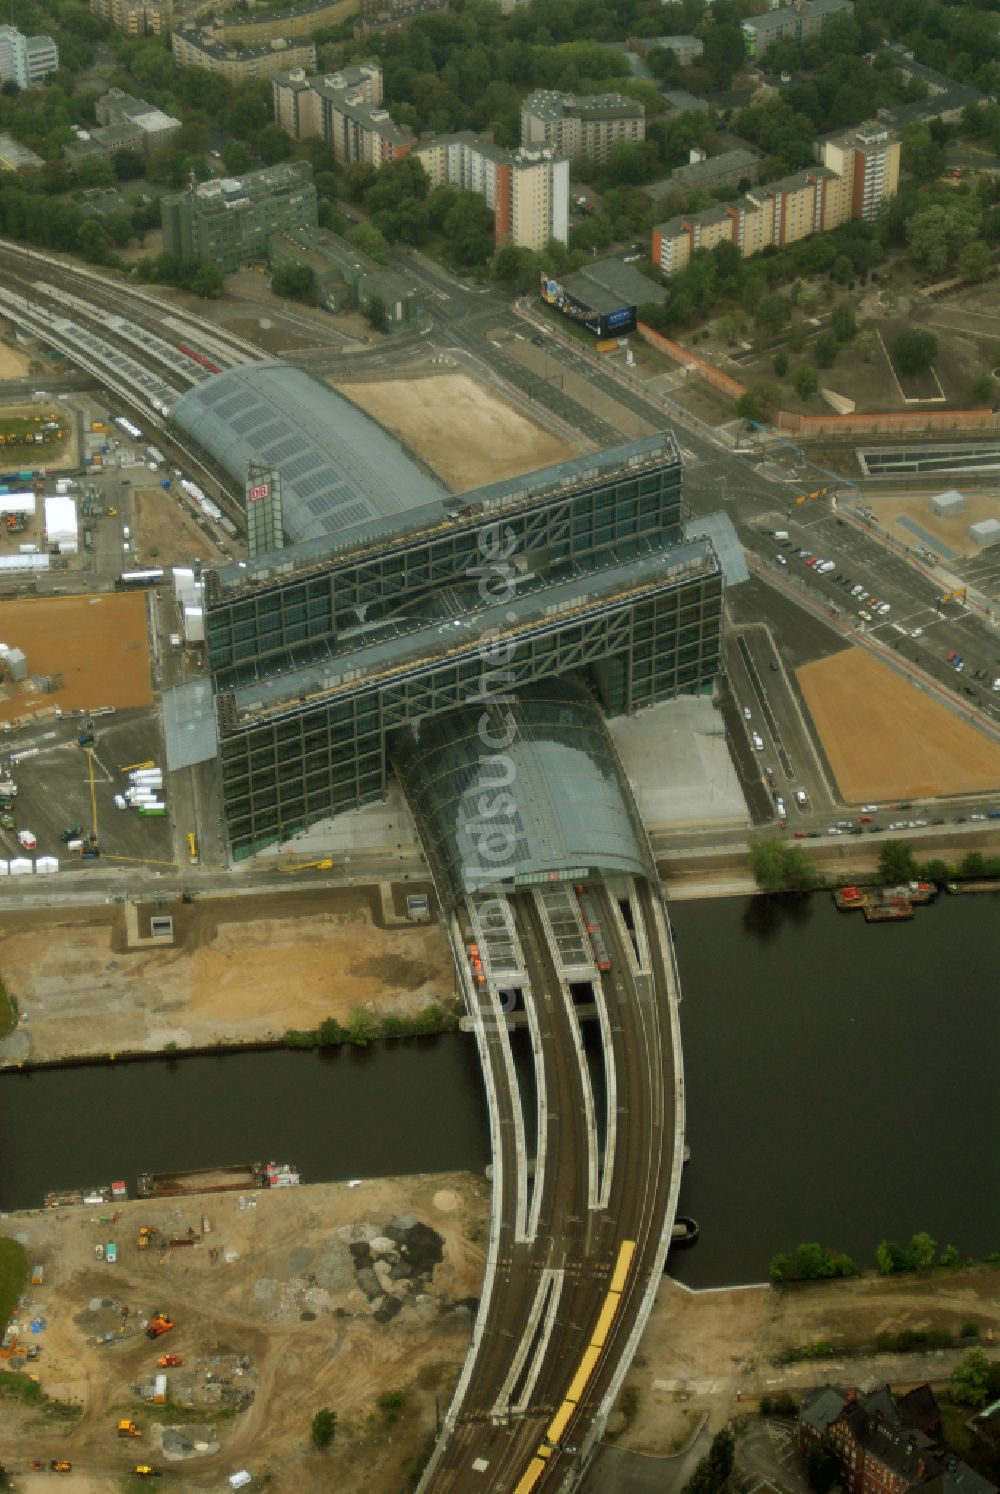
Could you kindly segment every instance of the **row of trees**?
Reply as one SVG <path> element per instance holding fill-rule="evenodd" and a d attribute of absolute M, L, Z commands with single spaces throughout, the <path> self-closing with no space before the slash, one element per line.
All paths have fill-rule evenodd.
<path fill-rule="evenodd" d="M 990 857 L 976 851 L 968 853 L 959 863 L 947 862 L 937 857 L 918 864 L 907 841 L 885 841 L 879 849 L 877 880 L 889 886 L 916 880 L 925 880 L 941 886 L 952 880 L 1000 877 L 1000 856 Z M 751 835 L 749 841 L 749 866 L 761 890 L 772 893 L 813 891 L 821 884 L 821 879 L 809 855 L 802 847 L 769 835 Z"/>
<path fill-rule="evenodd" d="M 429 1036 L 454 1029 L 458 1019 L 433 1002 L 413 1017 L 390 1015 L 380 1018 L 365 1008 L 359 1007 L 352 1012 L 345 1027 L 332 1017 L 326 1019 L 314 1030 L 287 1030 L 285 1040 L 290 1047 L 338 1047 L 346 1044 L 364 1048 L 380 1038 L 392 1040 L 415 1036 Z"/>
<path fill-rule="evenodd" d="M 832 1251 L 816 1243 L 800 1244 L 792 1255 L 781 1253 L 772 1258 L 769 1269 L 770 1279 L 776 1284 L 793 1282 L 853 1277 L 861 1274 L 855 1262 L 844 1253 Z"/>

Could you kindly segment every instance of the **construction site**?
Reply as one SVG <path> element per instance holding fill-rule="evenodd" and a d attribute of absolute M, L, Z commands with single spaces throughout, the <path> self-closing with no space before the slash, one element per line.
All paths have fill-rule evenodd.
<path fill-rule="evenodd" d="M 7 1219 L 33 1265 L 24 1307 L 4 1341 L 0 1370 L 16 1372 L 19 1390 L 0 1382 L 0 1461 L 26 1491 L 48 1476 L 52 1462 L 68 1463 L 74 1489 L 120 1491 L 136 1466 L 172 1477 L 175 1487 L 218 1489 L 236 1472 L 247 1470 L 255 1487 L 356 1491 L 401 1488 L 435 1432 L 435 1399 L 449 1396 L 468 1345 L 487 1235 L 488 1183 L 460 1174 L 211 1194 L 37 1210 Z M 336 1412 L 336 1436 L 322 1453 L 310 1445 L 311 1419 L 324 1406 Z"/>

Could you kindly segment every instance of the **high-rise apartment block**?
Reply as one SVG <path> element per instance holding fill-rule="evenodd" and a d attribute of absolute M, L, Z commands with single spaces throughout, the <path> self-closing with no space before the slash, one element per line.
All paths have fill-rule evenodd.
<path fill-rule="evenodd" d="M 553 237 L 565 244 L 568 232 L 569 161 L 549 147 L 511 151 L 498 147 L 469 131 L 436 138 L 417 146 L 415 152 L 427 173 L 433 188 L 447 183 L 481 194 L 493 212 L 496 241 L 541 252 Z"/>
<path fill-rule="evenodd" d="M 225 271 L 233 271 L 243 264 L 264 258 L 270 235 L 317 224 L 317 199 L 310 166 L 304 162 L 282 162 L 238 178 L 224 178 L 204 182 L 187 191 L 164 196 L 160 201 L 164 251 L 215 265 Z"/>
<path fill-rule="evenodd" d="M 830 15 L 843 12 L 853 14 L 853 0 L 797 0 L 791 4 L 781 5 L 762 15 L 754 16 L 742 24 L 745 57 L 760 60 L 775 41 L 786 39 L 799 43 L 819 34 L 825 19 Z"/>
<path fill-rule="evenodd" d="M 782 247 L 814 233 L 832 229 L 852 219 L 871 220 L 898 189 L 900 146 L 898 139 L 879 123 L 867 124 L 818 139 L 816 146 L 819 165 L 753 189 L 739 200 L 692 214 L 683 214 L 653 228 L 651 258 L 665 276 L 684 270 L 698 249 L 711 249 L 721 242 L 734 243 L 744 259 L 769 247 Z"/>
<path fill-rule="evenodd" d="M 582 96 L 547 90 L 536 90 L 525 99 L 521 108 L 521 142 L 524 147 L 548 146 L 569 159 L 582 155 L 604 163 L 612 145 L 620 140 L 638 143 L 645 138 L 645 110 L 641 103 L 618 93 Z"/>
<path fill-rule="evenodd" d="M 23 89 L 35 86 L 59 68 L 59 54 L 55 41 L 47 35 L 26 36 L 12 25 L 2 25 L 0 29 L 0 83 L 13 82 Z"/>
<path fill-rule="evenodd" d="M 130 35 L 164 35 L 169 32 L 173 18 L 173 0 L 90 0 L 90 8 L 92 13 L 118 30 Z"/>
<path fill-rule="evenodd" d="M 364 62 L 327 76 L 309 77 L 301 68 L 277 74 L 272 81 L 275 122 L 289 135 L 298 140 L 320 137 L 330 145 L 335 160 L 346 163 L 365 162 L 376 168 L 407 156 L 417 142 L 409 128 L 397 126 L 383 107 L 382 69 L 375 62 Z"/>

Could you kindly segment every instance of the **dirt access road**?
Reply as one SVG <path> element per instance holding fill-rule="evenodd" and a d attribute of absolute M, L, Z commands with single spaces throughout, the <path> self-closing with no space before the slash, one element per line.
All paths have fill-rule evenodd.
<path fill-rule="evenodd" d="M 884 1278 L 876 1276 L 775 1290 L 767 1286 L 694 1293 L 665 1278 L 611 1424 L 620 1447 L 661 1456 L 681 1451 L 706 1419 L 714 1433 L 743 1408 L 756 1409 L 760 1396 L 788 1390 L 798 1395 L 807 1387 L 828 1382 L 855 1384 L 872 1376 L 895 1383 L 945 1378 L 968 1345 L 958 1337 L 964 1323 L 976 1321 L 987 1347 L 1000 1331 L 1000 1268 L 980 1266 L 958 1271 Z M 773 1361 L 791 1350 L 822 1343 L 847 1350 L 871 1343 L 881 1334 L 908 1330 L 945 1330 L 955 1336 L 955 1348 L 930 1354 L 887 1354 L 864 1358 L 833 1355 L 779 1366 Z"/>
<path fill-rule="evenodd" d="M 110 1205 L 5 1215 L 0 1229 L 18 1238 L 45 1269 L 43 1285 L 30 1287 L 23 1320 L 45 1325 L 23 1339 L 41 1350 L 33 1366 L 15 1355 L 6 1365 L 37 1370 L 46 1397 L 78 1408 L 67 1416 L 5 1394 L 0 1399 L 0 1461 L 21 1478 L 32 1459 L 66 1458 L 75 1468 L 59 1487 L 95 1491 L 121 1487 L 115 1480 L 141 1460 L 172 1475 L 173 1487 L 218 1489 L 233 1469 L 249 1468 L 256 1484 L 307 1494 L 335 1488 L 346 1494 L 403 1488 L 407 1469 L 433 1432 L 435 1395 L 447 1401 L 468 1347 L 474 1304 L 482 1280 L 489 1200 L 486 1180 L 456 1174 L 309 1186 L 243 1195 L 201 1195 L 183 1201 L 125 1202 L 112 1223 Z M 336 1439 L 329 1453 L 316 1453 L 308 1443 L 312 1416 L 326 1405 L 338 1414 Z M 184 1357 L 184 1365 L 168 1369 L 168 1404 L 155 1407 L 145 1397 L 164 1351 Z M 153 1344 L 142 1330 L 148 1315 L 157 1310 L 170 1315 L 176 1327 Z M 114 1428 L 120 1416 L 132 1416 L 145 1435 L 139 1440 L 119 1441 Z M 113 1238 L 119 1250 L 116 1264 L 98 1259 L 94 1249 Z M 158 1231 L 148 1248 L 137 1245 L 140 1224 Z M 398 1395 L 399 1405 L 379 1406 L 381 1396 Z M 398 1306 L 388 1315 L 384 1305 L 390 1295 Z"/>
<path fill-rule="evenodd" d="M 36 1059 L 133 1049 L 158 1050 L 172 1042 L 180 1048 L 224 1041 L 249 1041 L 281 1036 L 288 1028 L 315 1028 L 328 1016 L 343 1022 L 361 1005 L 378 1015 L 414 1015 L 432 1003 L 448 1004 L 454 994 L 454 974 L 447 940 L 438 924 L 383 926 L 380 902 L 371 889 L 321 890 L 197 900 L 193 904 L 171 903 L 176 946 L 128 949 L 122 906 L 0 913 L 0 977 L 26 1019 L 19 1027 L 18 1040 L 29 1034 L 30 1049 L 17 1055 Z"/>

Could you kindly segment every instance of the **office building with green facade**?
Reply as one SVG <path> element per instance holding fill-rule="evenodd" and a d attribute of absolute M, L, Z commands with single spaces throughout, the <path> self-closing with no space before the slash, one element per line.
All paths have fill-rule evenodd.
<path fill-rule="evenodd" d="M 308 162 L 286 161 L 239 177 L 212 179 L 183 192 L 165 195 L 160 201 L 164 252 L 213 264 L 227 273 L 247 263 L 265 260 L 270 236 L 317 224 L 317 196 Z"/>
<path fill-rule="evenodd" d="M 609 716 L 630 712 L 682 694 L 709 690 L 718 671 L 724 574 L 735 579 L 742 562 L 729 520 L 689 521 L 682 510 L 680 453 L 671 433 L 663 433 L 453 496 L 359 411 L 296 371 L 265 363 L 231 371 L 184 396 L 172 415 L 221 469 L 244 469 L 248 445 L 282 475 L 285 548 L 207 573 L 205 601 L 208 678 L 181 688 L 166 714 L 170 766 L 217 759 L 230 849 L 237 860 L 284 841 L 323 819 L 384 798 L 397 751 L 414 726 L 482 702 L 486 707 L 552 678 L 590 693 Z"/>

